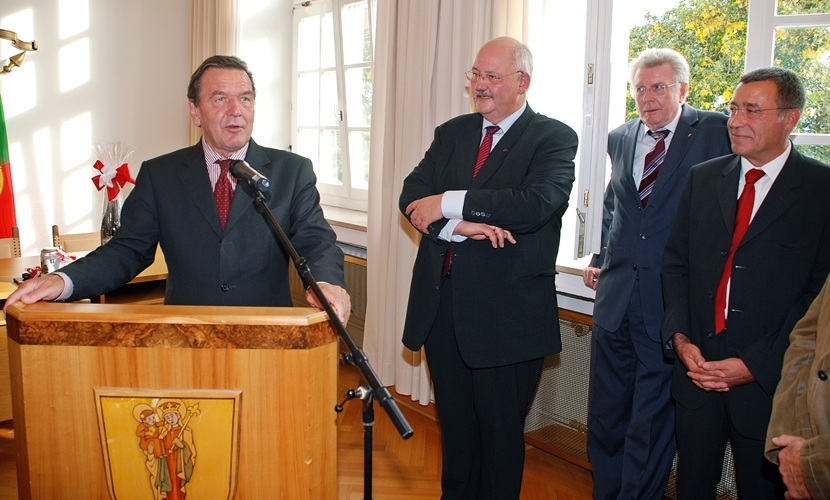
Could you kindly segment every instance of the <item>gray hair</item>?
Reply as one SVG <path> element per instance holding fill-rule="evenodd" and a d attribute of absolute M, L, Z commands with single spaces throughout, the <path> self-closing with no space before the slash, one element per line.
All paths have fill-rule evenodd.
<path fill-rule="evenodd" d="M 512 49 L 513 53 L 513 62 L 515 70 L 532 76 L 533 68 L 533 58 L 530 50 L 526 45 L 511 37 L 505 37 L 498 37 L 487 43 L 496 43 L 506 45 Z"/>
<path fill-rule="evenodd" d="M 784 68 L 772 67 L 753 70 L 741 76 L 739 82 L 744 84 L 748 83 L 766 81 L 773 81 L 777 87 L 777 94 L 776 99 L 777 103 L 780 108 L 794 108 L 803 111 L 806 100 L 806 93 L 801 79 L 793 72 Z"/>
<path fill-rule="evenodd" d="M 253 76 L 246 63 L 236 56 L 214 55 L 205 59 L 196 71 L 192 75 L 188 86 L 187 93 L 187 98 L 195 104 L 199 104 L 202 77 L 206 70 L 211 68 L 232 69 L 237 69 L 245 71 L 251 82 L 252 91 L 255 97 L 256 93 Z"/>
<path fill-rule="evenodd" d="M 635 76 L 638 70 L 645 68 L 649 68 L 666 64 L 670 64 L 673 70 L 675 83 L 689 83 L 690 70 L 689 65 L 683 56 L 678 52 L 668 48 L 651 48 L 645 50 L 629 63 L 629 81 L 633 88 Z"/>

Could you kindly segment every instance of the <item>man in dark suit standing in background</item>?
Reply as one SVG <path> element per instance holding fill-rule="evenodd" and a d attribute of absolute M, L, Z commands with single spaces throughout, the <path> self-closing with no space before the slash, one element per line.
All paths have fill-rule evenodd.
<path fill-rule="evenodd" d="M 663 342 L 671 346 L 676 356 L 671 392 L 676 402 L 676 432 L 678 451 L 678 500 L 714 499 L 727 440 L 731 440 L 739 498 L 751 499 L 780 499 L 785 491 L 777 467 L 764 459 L 765 436 L 790 331 L 819 293 L 830 269 L 830 167 L 800 154 L 788 139 L 798 122 L 806 100 L 803 85 L 793 72 L 778 68 L 765 68 L 743 74 L 730 102 L 729 132 L 734 155 L 708 161 L 691 169 L 664 256 L 662 273 L 665 313 L 662 328 Z"/>
<path fill-rule="evenodd" d="M 192 76 L 188 90 L 190 114 L 194 124 L 204 130 L 199 144 L 144 162 L 137 176 L 136 187 L 124 203 L 121 228 L 109 242 L 57 272 L 25 282 L 5 301 L 7 306 L 19 300 L 29 304 L 38 300 L 74 300 L 106 293 L 124 285 L 154 261 L 156 245 L 160 243 L 168 268 L 165 304 L 202 305 L 292 306 L 287 273 L 289 254 L 253 205 L 251 188 L 227 173 L 229 160 L 244 160 L 272 181 L 272 189 L 264 194 L 267 205 L 301 256 L 305 257 L 323 292 L 345 324 L 350 311 L 350 299 L 344 288 L 342 253 L 335 243 L 335 234 L 323 217 L 310 160 L 294 154 L 260 146 L 251 139 L 256 94 L 252 76 L 245 63 L 234 56 L 213 56 L 205 60 Z M 317 299 L 307 292 L 306 297 L 310 304 L 319 306 Z"/>
<path fill-rule="evenodd" d="M 629 64 L 629 81 L 639 117 L 610 132 L 608 142 L 612 176 L 605 195 L 601 251 L 583 272 L 584 285 L 596 290 L 593 318 L 592 347 L 588 425 L 588 451 L 594 478 L 594 498 L 598 500 L 634 499 L 643 500 L 660 500 L 665 489 L 675 450 L 674 429 L 674 410 L 670 392 L 672 362 L 664 356 L 660 333 L 663 310 L 660 270 L 664 250 L 674 219 L 681 190 L 690 168 L 695 164 L 730 153 L 725 114 L 700 111 L 684 103 L 689 91 L 689 67 L 682 55 L 672 49 L 647 49 Z"/>
<path fill-rule="evenodd" d="M 530 51 L 518 41 L 507 37 L 491 40 L 480 49 L 469 76 L 477 113 L 459 116 L 439 126 L 423 160 L 404 181 L 399 208 L 423 235 L 414 268 L 403 338 L 404 345 L 413 351 L 425 346 L 442 433 L 442 499 L 497 500 L 519 499 L 524 458 L 523 422 L 542 370 L 543 356 L 561 351 L 555 279 L 561 224 L 573 182 L 577 135 L 567 125 L 531 111 L 525 100 L 533 69 Z"/>

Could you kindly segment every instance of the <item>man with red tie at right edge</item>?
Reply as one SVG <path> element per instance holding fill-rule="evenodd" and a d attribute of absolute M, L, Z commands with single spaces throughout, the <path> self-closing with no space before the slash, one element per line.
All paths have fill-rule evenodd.
<path fill-rule="evenodd" d="M 695 165 L 690 171 L 664 255 L 662 273 L 665 313 L 661 330 L 662 340 L 676 357 L 671 392 L 676 403 L 677 473 L 678 500 L 715 499 L 727 441 L 731 441 L 738 495 L 742 499 L 781 499 L 785 489 L 778 469 L 764 458 L 765 436 L 789 334 L 820 291 L 830 268 L 830 166 L 799 154 L 788 138 L 799 121 L 805 102 L 804 86 L 794 72 L 778 68 L 763 68 L 743 74 L 729 104 L 728 128 L 734 154 Z"/>

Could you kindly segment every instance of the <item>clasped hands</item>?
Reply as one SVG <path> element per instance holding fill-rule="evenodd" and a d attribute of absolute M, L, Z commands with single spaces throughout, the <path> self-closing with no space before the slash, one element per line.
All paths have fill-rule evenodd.
<path fill-rule="evenodd" d="M 687 374 L 694 384 L 705 391 L 728 392 L 730 388 L 754 381 L 754 377 L 740 358 L 728 358 L 717 361 L 708 361 L 703 357 L 699 348 L 691 342 L 688 336 L 679 332 L 674 334 L 673 339 L 674 351 L 687 369 Z"/>
<path fill-rule="evenodd" d="M 429 226 L 436 221 L 444 217 L 441 207 L 442 195 L 438 194 L 415 200 L 406 207 L 406 214 L 414 227 L 424 234 L 429 234 Z M 503 248 L 506 240 L 514 245 L 516 242 L 511 231 L 495 226 L 482 223 L 476 223 L 462 220 L 454 229 L 454 233 L 475 240 L 489 240 L 494 248 Z"/>

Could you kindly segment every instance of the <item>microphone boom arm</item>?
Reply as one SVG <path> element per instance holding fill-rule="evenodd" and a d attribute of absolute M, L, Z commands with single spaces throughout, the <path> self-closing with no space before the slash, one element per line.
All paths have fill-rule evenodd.
<path fill-rule="evenodd" d="M 281 241 L 290 254 L 292 260 L 305 286 L 311 289 L 328 315 L 338 334 L 350 350 L 354 363 L 359 368 L 374 394 L 374 398 L 381 404 L 403 439 L 407 439 L 413 435 L 413 430 L 401 412 L 387 388 L 383 386 L 364 353 L 356 344 L 337 315 L 335 310 L 326 298 L 313 276 L 305 258 L 299 255 L 273 215 L 267 207 L 264 197 L 260 191 L 255 188 L 254 202 L 259 212 L 265 215 L 271 227 L 275 229 Z"/>

